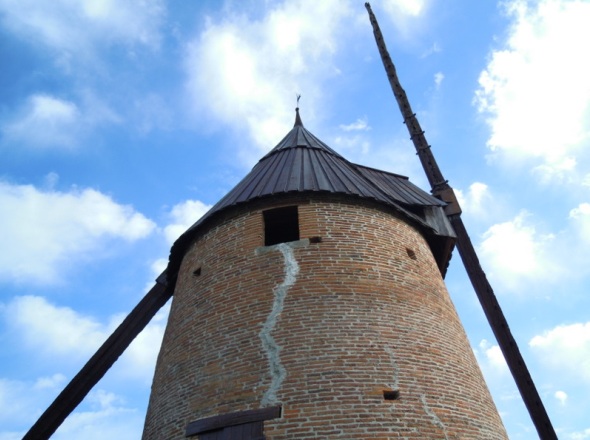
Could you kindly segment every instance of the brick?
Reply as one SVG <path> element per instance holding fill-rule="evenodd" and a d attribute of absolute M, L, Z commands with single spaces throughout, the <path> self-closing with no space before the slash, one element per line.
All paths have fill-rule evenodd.
<path fill-rule="evenodd" d="M 265 421 L 265 436 L 272 440 L 303 439 L 420 439 L 429 438 L 504 439 L 508 438 L 422 231 L 392 210 L 368 201 L 320 193 L 263 200 L 227 211 L 198 236 L 186 254 L 180 269 L 169 319 L 155 373 L 143 439 L 183 439 L 186 424 L 202 418 L 260 407 L 271 386 L 277 385 L 275 403 L 283 406 L 283 418 Z M 287 288 L 270 334 L 279 349 L 275 359 L 286 374 L 279 382 L 277 372 L 271 373 L 271 360 L 259 336 L 276 303 L 276 288 L 285 281 L 285 258 L 279 249 L 257 252 L 263 244 L 262 210 L 291 204 L 299 207 L 300 238 L 322 237 L 321 243 L 305 243 L 291 249 L 299 268 L 293 284 Z M 383 391 L 394 388 L 400 392 L 398 400 L 383 400 Z M 200 266 L 201 276 L 191 275 Z"/>

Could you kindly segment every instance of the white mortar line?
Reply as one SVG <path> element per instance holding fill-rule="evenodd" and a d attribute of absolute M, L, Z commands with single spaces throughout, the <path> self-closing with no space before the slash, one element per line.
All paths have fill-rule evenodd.
<path fill-rule="evenodd" d="M 282 283 L 273 288 L 274 298 L 272 309 L 259 334 L 265 352 L 269 362 L 269 366 L 271 381 L 269 388 L 265 393 L 261 402 L 261 406 L 269 406 L 278 403 L 276 394 L 287 374 L 286 370 L 280 361 L 280 352 L 281 348 L 276 342 L 271 334 L 275 327 L 277 319 L 283 309 L 284 300 L 289 289 L 296 281 L 297 276 L 299 272 L 299 267 L 293 253 L 293 249 L 284 242 L 275 246 L 282 253 L 284 260 L 284 271 L 285 277 Z"/>
<path fill-rule="evenodd" d="M 384 346 L 384 351 L 390 355 L 390 359 L 393 371 L 393 381 L 390 386 L 393 390 L 399 390 L 399 377 L 400 375 L 399 368 L 396 361 L 395 354 L 393 348 L 392 348 L 388 346 Z"/>
<path fill-rule="evenodd" d="M 431 417 L 431 421 L 433 425 L 440 427 L 443 431 L 446 440 L 448 440 L 448 437 L 445 425 L 442 422 L 438 417 L 434 411 L 429 407 L 427 403 L 425 394 L 421 394 L 420 399 L 422 403 L 423 407 L 424 410 L 427 415 Z"/>

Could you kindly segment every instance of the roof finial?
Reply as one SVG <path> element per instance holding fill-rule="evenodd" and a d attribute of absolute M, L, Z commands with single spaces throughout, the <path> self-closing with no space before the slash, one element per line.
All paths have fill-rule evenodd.
<path fill-rule="evenodd" d="M 294 126 L 303 126 L 299 113 L 299 101 L 301 97 L 301 95 L 300 94 L 296 94 L 297 103 L 296 112 L 296 118 Z"/>

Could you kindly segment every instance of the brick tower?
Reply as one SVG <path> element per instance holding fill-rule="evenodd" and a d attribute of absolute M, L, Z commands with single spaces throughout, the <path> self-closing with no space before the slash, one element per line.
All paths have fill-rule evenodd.
<path fill-rule="evenodd" d="M 503 439 L 507 436 L 442 279 L 456 238 L 443 212 L 444 203 L 413 185 L 405 177 L 350 163 L 304 128 L 297 111 L 295 125 L 282 141 L 256 164 L 251 172 L 173 245 L 167 272 L 168 284 L 174 286 L 172 308 L 158 361 L 144 430 L 144 439 L 370 439 Z"/>

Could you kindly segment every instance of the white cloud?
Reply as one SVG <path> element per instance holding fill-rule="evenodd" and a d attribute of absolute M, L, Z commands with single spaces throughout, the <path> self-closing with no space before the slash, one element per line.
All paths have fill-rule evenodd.
<path fill-rule="evenodd" d="M 115 327 L 115 323 L 105 326 L 93 318 L 81 315 L 68 307 L 58 307 L 37 296 L 16 297 L 6 306 L 5 317 L 11 327 L 17 330 L 26 346 L 44 355 L 49 356 L 66 358 L 71 356 L 80 359 L 86 359 L 97 349 Z"/>
<path fill-rule="evenodd" d="M 49 190 L 53 190 L 56 186 L 59 181 L 59 176 L 56 172 L 51 172 L 44 176 L 44 186 Z"/>
<path fill-rule="evenodd" d="M 408 32 L 409 23 L 409 19 L 416 18 L 423 15 L 428 5 L 428 0 L 385 0 L 379 4 L 387 14 L 388 18 L 396 25 L 396 27 L 404 32 Z"/>
<path fill-rule="evenodd" d="M 105 244 L 116 240 L 135 241 L 147 236 L 155 229 L 155 224 L 130 206 L 118 204 L 108 196 L 92 189 L 73 189 L 69 192 L 41 191 L 31 185 L 14 185 L 0 181 L 0 234 L 3 245 L 3 251 L 0 255 L 0 278 L 23 282 L 51 282 L 56 281 L 66 262 L 75 262 L 82 258 L 95 258 L 100 250 L 104 250 Z"/>
<path fill-rule="evenodd" d="M 540 182 L 545 184 L 554 183 L 571 183 L 578 179 L 576 172 L 577 162 L 575 158 L 571 157 L 563 157 L 554 159 L 551 163 L 538 165 L 532 169 L 533 173 Z"/>
<path fill-rule="evenodd" d="M 61 360 L 70 363 L 74 360 L 86 361 L 112 333 L 122 321 L 126 315 L 120 314 L 110 317 L 107 322 L 102 322 L 94 317 L 82 314 L 69 307 L 57 306 L 38 296 L 19 296 L 4 306 L 4 319 L 22 340 L 23 345 L 36 356 L 51 358 L 57 366 Z M 134 340 L 117 363 L 117 371 L 120 376 L 141 381 L 147 384 L 151 381 L 169 310 L 169 307 L 164 307 Z M 64 378 L 59 375 L 36 382 L 36 387 L 41 389 L 58 382 Z"/>
<path fill-rule="evenodd" d="M 163 306 L 139 335 L 133 341 L 121 357 L 119 374 L 124 377 L 131 378 L 142 381 L 144 385 L 149 386 L 152 381 L 158 355 L 162 341 L 170 309 L 171 301 Z"/>
<path fill-rule="evenodd" d="M 590 428 L 584 430 L 579 432 L 575 432 L 571 434 L 570 434 L 568 438 L 572 440 L 581 440 L 590 439 Z"/>
<path fill-rule="evenodd" d="M 422 19 L 428 10 L 430 0 L 386 0 L 382 2 L 375 2 L 374 7 L 383 9 L 388 19 L 392 21 L 396 29 L 403 38 L 407 38 L 411 35 L 415 34 L 420 23 L 419 19 Z M 439 50 L 438 45 L 435 43 L 424 56 L 426 56 Z"/>
<path fill-rule="evenodd" d="M 508 367 L 506 363 L 505 359 L 498 345 L 492 344 L 484 339 L 479 343 L 479 351 L 476 351 L 476 354 L 481 353 L 483 354 L 486 365 L 493 369 L 496 372 L 500 373 L 504 373 L 508 372 Z"/>
<path fill-rule="evenodd" d="M 46 378 L 40 378 L 35 382 L 27 382 L 0 378 L 0 426 L 7 426 L 10 424 L 20 424 L 29 423 L 31 413 L 37 412 L 35 406 L 38 401 L 49 400 L 51 396 L 56 394 L 64 384 L 62 375 L 57 376 Z M 0 430 L 0 438 L 4 434 Z M 22 432 L 18 438 L 23 436 Z"/>
<path fill-rule="evenodd" d="M 366 131 L 371 129 L 371 128 L 368 124 L 368 120 L 366 116 L 362 118 L 359 118 L 354 122 L 350 124 L 343 124 L 339 126 L 340 129 L 344 131 Z"/>
<path fill-rule="evenodd" d="M 33 95 L 28 100 L 26 107 L 20 116 L 2 126 L 3 134 L 7 137 L 6 142 L 13 143 L 23 143 L 35 146 L 61 146 L 72 147 L 75 143 L 81 116 L 77 105 L 69 101 L 63 100 L 47 95 Z"/>
<path fill-rule="evenodd" d="M 590 38 L 590 2 L 576 0 L 568 1 L 546 0 L 531 2 L 524 0 L 505 1 L 506 12 L 512 21 L 505 47 L 492 52 L 487 68 L 481 74 L 475 100 L 479 109 L 487 118 L 492 132 L 488 144 L 493 151 L 511 161 L 526 159 L 535 159 L 543 163 L 536 171 L 550 178 L 554 175 L 562 177 L 575 166 L 577 155 L 582 154 L 590 139 L 590 84 L 587 80 L 590 75 L 590 63 L 586 57 L 579 55 L 586 52 L 586 43 Z"/>
<path fill-rule="evenodd" d="M 188 77 L 187 86 L 193 102 L 198 106 L 202 114 L 247 134 L 256 144 L 259 150 L 252 155 L 250 150 L 241 152 L 244 160 L 250 162 L 262 152 L 272 148 L 293 123 L 295 98 L 296 93 L 304 91 L 305 114 L 311 115 L 321 95 L 322 81 L 339 73 L 332 60 L 339 41 L 337 37 L 349 12 L 349 5 L 335 0 L 327 1 L 300 0 L 270 7 L 265 16 L 258 20 L 251 20 L 243 16 L 229 16 L 219 23 L 210 22 L 204 32 L 187 46 L 185 65 Z M 242 149 L 252 148 L 244 145 Z"/>
<path fill-rule="evenodd" d="M 214 126 L 212 122 L 231 127 L 240 138 L 239 158 L 249 165 L 264 152 L 276 145 L 293 123 L 296 93 L 303 92 L 302 109 L 303 121 L 315 118 L 316 109 L 326 106 L 324 91 L 326 82 L 340 74 L 337 62 L 340 50 L 346 43 L 352 32 L 362 28 L 366 30 L 367 18 L 365 11 L 359 10 L 349 1 L 332 0 L 320 2 L 309 0 L 296 0 L 269 5 L 263 16 L 252 19 L 246 14 L 227 14 L 220 22 L 210 19 L 205 30 L 186 47 L 185 66 L 190 102 L 201 121 L 206 121 L 208 127 Z M 426 0 L 401 1 L 397 0 L 380 6 L 392 13 L 400 27 L 421 20 L 430 2 Z M 362 119 L 341 129 L 366 129 Z"/>
<path fill-rule="evenodd" d="M 66 381 L 66 377 L 62 374 L 57 373 L 49 377 L 42 377 L 37 379 L 33 387 L 33 388 L 37 390 L 42 389 L 58 389 L 64 385 Z"/>
<path fill-rule="evenodd" d="M 152 273 L 154 276 L 154 278 L 159 276 L 167 267 L 168 263 L 168 259 L 166 258 L 162 258 L 155 260 L 151 265 L 151 269 Z M 153 286 L 153 282 L 150 282 L 148 288 L 152 288 L 150 287 Z"/>
<path fill-rule="evenodd" d="M 443 50 L 442 49 L 439 44 L 440 43 L 434 42 L 426 51 L 421 54 L 420 58 L 426 58 L 433 54 L 439 53 Z M 435 82 L 436 80 L 436 75 L 438 75 L 439 74 L 435 74 Z"/>
<path fill-rule="evenodd" d="M 130 0 L 123 2 L 112 0 L 56 0 L 49 2 L 41 2 L 33 0 L 5 0 L 0 3 L 0 16 L 5 27 L 17 35 L 38 44 L 78 57 L 87 57 L 96 45 L 122 43 L 130 45 L 138 44 L 157 48 L 160 39 L 159 28 L 166 11 L 162 0 L 145 1 L 141 0 Z"/>
<path fill-rule="evenodd" d="M 572 377 L 590 381 L 590 322 L 566 325 L 561 325 L 534 337 L 530 340 L 529 345 L 534 352 L 538 355 L 539 362 L 554 368 L 562 373 L 568 370 Z"/>
<path fill-rule="evenodd" d="M 337 150 L 343 154 L 346 154 L 347 158 L 354 162 L 361 162 L 357 159 L 363 158 L 369 154 L 371 150 L 369 141 L 364 135 L 357 135 L 351 136 L 349 135 L 344 137 L 338 136 L 334 138 L 332 144 Z"/>
<path fill-rule="evenodd" d="M 51 438 L 57 440 L 72 440 L 81 438 L 93 440 L 97 440 L 106 438 L 129 439 L 137 438 L 138 433 L 141 433 L 144 417 L 137 409 L 127 407 L 122 399 L 113 393 L 98 389 L 90 393 L 87 399 L 89 409 L 75 412 L 69 416 Z"/>
<path fill-rule="evenodd" d="M 198 200 L 187 200 L 172 207 L 168 216 L 168 223 L 163 229 L 163 234 L 167 245 L 171 246 L 181 234 L 185 232 L 188 228 L 198 221 L 212 206 L 204 203 Z M 169 258 L 165 258 L 159 258 L 151 262 L 150 268 L 154 278 L 158 276 L 167 268 Z M 150 278 L 149 282 L 144 289 L 148 290 L 153 286 L 153 282 Z"/>
<path fill-rule="evenodd" d="M 573 223 L 574 223 L 574 227 L 577 232 L 577 236 L 584 242 L 589 245 L 590 241 L 590 203 L 581 203 L 575 208 L 570 211 L 569 216 Z"/>
<path fill-rule="evenodd" d="M 424 0 L 387 0 L 382 3 L 385 9 L 392 17 L 399 14 L 413 16 L 417 16 L 421 14 L 424 10 L 427 2 Z"/>
<path fill-rule="evenodd" d="M 0 440 L 21 440 L 26 432 L 22 431 L 24 432 L 8 431 L 3 431 L 5 432 L 0 432 Z"/>
<path fill-rule="evenodd" d="M 441 72 L 437 72 L 436 74 L 435 72 L 434 79 L 437 90 L 440 86 L 442 83 L 445 77 L 443 73 Z"/>
<path fill-rule="evenodd" d="M 473 215 L 481 216 L 484 215 L 489 216 L 489 203 L 491 200 L 491 195 L 487 184 L 480 182 L 475 182 L 470 185 L 467 194 L 458 189 L 455 189 L 456 194 L 460 205 L 463 212 Z"/>
<path fill-rule="evenodd" d="M 535 226 L 527 220 L 529 214 L 523 211 L 511 221 L 492 225 L 484 235 L 480 248 L 480 254 L 486 261 L 491 269 L 489 273 L 508 288 L 518 287 L 523 280 L 527 282 L 545 280 L 554 277 L 558 268 L 551 265 L 552 259 L 547 247 L 553 242 L 554 236 L 550 234 L 542 235 L 537 232 Z"/>
<path fill-rule="evenodd" d="M 119 396 L 101 389 L 97 389 L 90 392 L 79 408 L 67 418 L 61 426 L 51 438 L 59 440 L 72 440 L 81 438 L 90 439 L 102 439 L 106 436 L 110 438 L 125 439 L 136 438 L 142 427 L 144 415 L 136 409 L 127 407 L 124 401 Z M 46 378 L 39 378 L 37 382 L 25 381 L 12 381 L 5 379 L 0 379 L 0 440 L 20 440 L 41 413 L 51 402 L 63 384 L 58 387 L 40 389 L 36 384 Z"/>
<path fill-rule="evenodd" d="M 563 391 L 562 391 L 559 390 L 554 393 L 554 396 L 558 401 L 561 406 L 565 406 L 566 403 L 568 398 L 568 394 Z"/>
<path fill-rule="evenodd" d="M 35 147 L 45 147 L 70 148 L 78 146 L 84 135 L 96 125 L 107 122 L 112 123 L 120 122 L 120 118 L 97 98 L 88 93 L 82 93 L 81 99 L 81 105 L 73 102 L 45 94 L 35 94 L 30 96 L 23 105 L 14 115 L 2 122 L 0 129 L 5 138 L 1 142 L 6 146 L 14 148 L 22 146 Z"/>
<path fill-rule="evenodd" d="M 559 228 L 556 232 L 541 232 L 545 227 L 535 222 L 533 215 L 523 210 L 511 220 L 495 224 L 484 233 L 478 249 L 483 265 L 490 276 L 506 290 L 534 293 L 549 292 L 548 287 L 567 279 L 582 279 L 590 273 L 590 256 L 586 250 L 590 241 L 590 203 L 582 203 L 569 211 L 568 223 L 561 223 L 560 219 L 553 219 Z M 466 213 L 473 214 L 477 203 L 469 200 L 477 200 L 477 192 L 466 197 L 459 193 L 460 204 L 466 201 Z M 486 214 L 484 207 L 490 204 L 486 202 L 481 205 L 481 210 L 474 213 Z M 482 193 L 484 201 L 490 196 L 485 189 Z M 491 215 L 488 208 L 487 215 Z"/>
<path fill-rule="evenodd" d="M 171 223 L 164 228 L 164 233 L 168 244 L 172 245 L 176 239 L 198 220 L 211 208 L 211 205 L 207 205 L 200 201 L 196 200 L 187 200 L 185 202 L 175 205 L 170 212 Z"/>

